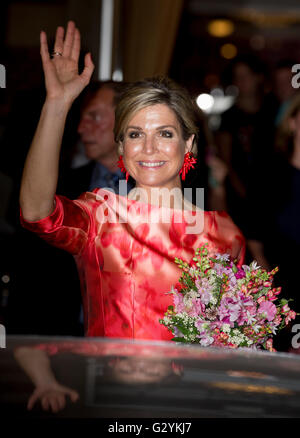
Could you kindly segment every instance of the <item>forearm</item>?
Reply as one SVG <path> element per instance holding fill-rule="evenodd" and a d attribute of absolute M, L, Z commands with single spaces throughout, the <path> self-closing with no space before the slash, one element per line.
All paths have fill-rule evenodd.
<path fill-rule="evenodd" d="M 271 268 L 268 261 L 265 256 L 264 251 L 264 247 L 263 243 L 257 240 L 251 239 L 247 240 L 247 245 L 251 255 L 257 262 L 261 267 L 269 271 L 271 270 Z"/>
<path fill-rule="evenodd" d="M 70 105 L 62 101 L 54 100 L 46 100 L 42 110 L 39 122 L 29 151 L 26 160 L 23 172 L 20 194 L 20 204 L 24 219 L 33 221 L 38 220 L 49 215 L 53 211 L 54 205 L 54 197 L 57 185 L 60 153 L 61 145 L 66 119 Z"/>
<path fill-rule="evenodd" d="M 14 355 L 17 361 L 24 371 L 29 377 L 33 383 L 36 387 L 49 385 L 57 382 L 55 377 L 51 369 L 50 361 L 48 355 L 43 350 L 39 350 L 27 347 L 21 347 L 15 350 Z"/>

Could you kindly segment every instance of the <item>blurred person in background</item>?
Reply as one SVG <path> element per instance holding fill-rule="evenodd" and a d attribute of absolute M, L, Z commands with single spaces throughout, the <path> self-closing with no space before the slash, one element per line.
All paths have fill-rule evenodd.
<path fill-rule="evenodd" d="M 274 71 L 273 82 L 273 91 L 276 101 L 275 105 L 276 111 L 274 121 L 274 125 L 277 126 L 282 122 L 284 115 L 286 111 L 290 105 L 293 98 L 298 90 L 292 86 L 292 78 L 294 74 L 292 71 L 292 66 L 298 63 L 294 60 L 288 59 L 283 59 L 277 63 Z"/>
<path fill-rule="evenodd" d="M 298 94 L 291 102 L 278 128 L 275 140 L 275 154 L 265 163 L 264 170 L 260 175 L 256 185 L 253 185 L 251 199 L 248 210 L 251 224 L 246 235 L 251 253 L 261 266 L 267 269 L 271 269 L 278 265 L 279 271 L 274 278 L 278 286 L 282 286 L 282 297 L 289 297 L 293 299 L 292 307 L 296 312 L 300 313 L 300 296 L 299 275 L 300 253 L 300 152 L 300 98 Z M 290 346 L 290 339 L 283 338 L 283 348 Z"/>
<path fill-rule="evenodd" d="M 218 155 L 218 151 L 216 147 L 212 133 L 208 125 L 208 121 L 206 116 L 197 106 L 195 109 L 197 114 L 198 126 L 197 157 L 197 161 L 193 169 L 190 170 L 186 178 L 182 183 L 182 188 L 189 187 L 193 188 L 193 203 L 196 204 L 195 190 L 198 188 L 204 188 L 204 204 L 203 208 L 206 210 L 213 210 L 218 211 L 227 210 L 225 180 L 228 172 L 228 168 L 222 159 Z"/>
<path fill-rule="evenodd" d="M 88 86 L 83 99 L 80 119 L 77 130 L 80 140 L 84 147 L 84 155 L 89 162 L 82 166 L 70 169 L 65 173 L 63 173 L 58 186 L 58 193 L 73 199 L 77 198 L 82 193 L 86 191 L 91 191 L 97 187 L 104 187 L 113 189 L 115 193 L 119 193 L 119 180 L 123 178 L 123 173 L 117 165 L 118 159 L 117 145 L 115 143 L 113 130 L 114 126 L 115 106 L 122 91 L 126 87 L 124 83 L 111 81 L 97 81 L 92 83 Z M 128 191 L 133 187 L 132 178 L 128 183 Z"/>
<path fill-rule="evenodd" d="M 246 212 L 246 208 L 248 201 L 247 197 L 253 174 L 253 168 L 258 159 L 258 154 L 262 154 L 261 150 L 257 151 L 256 144 L 257 132 L 261 114 L 261 110 L 263 98 L 264 72 L 262 64 L 256 59 L 250 56 L 235 58 L 230 67 L 231 77 L 231 84 L 237 87 L 238 91 L 238 95 L 233 106 L 223 113 L 220 127 L 216 135 L 216 141 L 218 146 L 220 157 L 227 166 L 228 172 L 226 183 L 226 195 L 228 212 L 234 221 L 243 232 L 247 228 L 248 220 Z"/>

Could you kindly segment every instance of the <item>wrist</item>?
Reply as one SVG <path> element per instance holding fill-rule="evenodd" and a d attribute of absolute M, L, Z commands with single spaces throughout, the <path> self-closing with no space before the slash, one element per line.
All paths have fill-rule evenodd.
<path fill-rule="evenodd" d="M 47 96 L 45 101 L 44 104 L 44 108 L 47 110 L 57 112 L 61 114 L 63 113 L 67 114 L 71 107 L 73 102 L 60 97 L 55 97 L 55 98 Z"/>

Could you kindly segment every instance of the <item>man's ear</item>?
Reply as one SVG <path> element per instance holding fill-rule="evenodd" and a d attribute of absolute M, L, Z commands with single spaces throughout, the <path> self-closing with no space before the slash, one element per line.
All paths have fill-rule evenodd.
<path fill-rule="evenodd" d="M 192 150 L 194 138 L 196 136 L 192 135 L 191 135 L 185 143 L 185 153 L 190 152 Z"/>

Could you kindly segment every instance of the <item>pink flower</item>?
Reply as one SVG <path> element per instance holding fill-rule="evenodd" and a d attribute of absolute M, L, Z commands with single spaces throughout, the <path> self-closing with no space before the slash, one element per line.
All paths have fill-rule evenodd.
<path fill-rule="evenodd" d="M 266 346 L 267 350 L 271 351 L 269 352 L 273 352 L 277 351 L 273 348 L 273 340 L 274 339 L 270 338 L 266 341 Z"/>
<path fill-rule="evenodd" d="M 296 312 L 295 312 L 291 310 L 290 310 L 286 316 L 285 319 L 285 324 L 287 325 L 291 320 L 296 318 Z"/>
<path fill-rule="evenodd" d="M 281 316 L 280 315 L 276 316 L 276 317 L 273 322 L 275 323 L 273 324 L 279 325 L 282 320 Z"/>
<path fill-rule="evenodd" d="M 258 312 L 259 313 L 264 315 L 268 321 L 272 321 L 274 318 L 276 314 L 277 310 L 276 306 L 272 303 L 268 301 L 263 301 L 260 305 Z"/>
<path fill-rule="evenodd" d="M 257 303 L 260 304 L 265 301 L 266 301 L 266 300 L 265 296 L 262 296 L 257 299 Z"/>
<path fill-rule="evenodd" d="M 183 300 L 183 295 L 176 293 L 173 298 L 174 306 L 175 304 L 176 313 L 180 313 L 184 311 L 185 310 L 185 306 Z"/>
<path fill-rule="evenodd" d="M 271 290 L 267 293 L 268 299 L 269 301 L 273 301 L 277 299 L 277 297 L 274 292 L 275 291 Z"/>
<path fill-rule="evenodd" d="M 285 304 L 282 308 L 281 311 L 284 313 L 291 311 L 290 310 L 289 306 L 287 305 L 289 304 Z"/>

